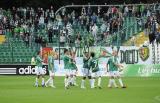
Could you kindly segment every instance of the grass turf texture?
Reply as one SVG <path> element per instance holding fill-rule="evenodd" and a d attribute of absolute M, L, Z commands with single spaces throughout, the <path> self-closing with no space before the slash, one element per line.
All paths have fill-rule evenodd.
<path fill-rule="evenodd" d="M 45 88 L 39 87 L 37 88 L 33 86 L 35 80 L 35 76 L 0 76 L 0 103 L 50 103 L 48 102 L 57 103 L 160 103 L 160 78 L 123 78 L 124 82 L 127 84 L 128 88 L 124 89 L 118 88 L 111 88 L 113 89 L 107 88 L 108 80 L 108 78 L 103 78 L 102 81 L 102 88 L 104 89 L 90 89 L 89 86 L 89 82 L 87 79 L 86 84 L 87 89 L 80 89 L 80 87 L 72 87 L 68 90 L 65 90 L 64 87 L 63 80 L 64 82 L 64 77 L 55 77 L 55 84 L 57 88 L 56 89 L 50 88 Z M 80 86 L 81 79 L 80 76 L 77 81 Z M 46 79 L 48 78 L 47 76 Z"/>

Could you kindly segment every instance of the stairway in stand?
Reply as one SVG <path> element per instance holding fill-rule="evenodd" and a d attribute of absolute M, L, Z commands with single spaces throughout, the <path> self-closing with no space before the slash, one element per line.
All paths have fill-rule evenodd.
<path fill-rule="evenodd" d="M 150 41 L 149 40 L 148 36 L 143 33 L 145 32 L 142 32 L 138 34 L 139 35 L 134 36 L 134 39 L 133 37 L 130 39 L 126 42 L 125 41 L 124 46 L 129 46 L 133 44 L 134 42 L 134 45 L 139 47 L 139 46 L 143 45 L 146 41 Z"/>
<path fill-rule="evenodd" d="M 4 41 L 5 43 L 6 38 L 5 40 L 5 35 L 0 35 L 0 43 L 1 45 Z"/>

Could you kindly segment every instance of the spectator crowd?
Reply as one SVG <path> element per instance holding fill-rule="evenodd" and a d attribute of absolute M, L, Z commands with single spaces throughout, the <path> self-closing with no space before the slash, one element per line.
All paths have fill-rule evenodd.
<path fill-rule="evenodd" d="M 133 5 L 123 4 L 125 5 L 115 6 L 110 6 L 93 8 L 89 6 L 87 7 L 83 7 L 78 9 L 74 8 L 72 10 L 67 8 L 63 8 L 59 13 L 55 14 L 54 6 L 52 6 L 48 9 L 40 8 L 25 7 L 27 8 L 21 7 L 18 8 L 14 7 L 10 8 L 12 9 L 7 9 L 7 10 L 0 8 L 0 34 L 9 35 L 13 36 L 12 37 L 24 40 L 24 41 L 28 47 L 32 43 L 36 43 L 34 44 L 45 46 L 49 43 L 53 43 L 55 40 L 53 39 L 59 40 L 61 46 L 75 44 L 75 46 L 79 47 L 85 44 L 90 45 L 95 45 L 100 41 L 117 32 L 123 28 L 126 18 L 137 18 L 146 17 L 148 18 L 146 23 L 144 23 L 145 27 L 145 31 L 147 35 L 154 33 L 157 35 L 157 33 L 155 29 L 156 27 L 158 30 L 158 23 L 160 23 L 159 17 L 160 4 L 148 5 L 142 5 L 144 4 L 137 5 Z M 143 23 L 137 21 L 141 26 L 142 24 Z"/>

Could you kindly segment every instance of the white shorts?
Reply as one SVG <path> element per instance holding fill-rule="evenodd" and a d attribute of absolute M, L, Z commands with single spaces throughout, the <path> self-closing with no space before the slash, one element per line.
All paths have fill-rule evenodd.
<path fill-rule="evenodd" d="M 77 70 L 76 72 L 76 70 L 71 70 L 70 75 L 76 75 Z"/>
<path fill-rule="evenodd" d="M 112 77 L 120 77 L 120 72 L 118 71 L 109 71 L 109 76 Z"/>
<path fill-rule="evenodd" d="M 54 76 L 54 72 L 50 70 L 49 71 L 49 76 L 52 77 Z"/>
<path fill-rule="evenodd" d="M 84 77 L 89 76 L 91 76 L 91 71 L 89 69 L 85 68 L 83 68 L 82 71 Z"/>
<path fill-rule="evenodd" d="M 44 75 L 45 73 L 42 67 L 35 66 L 36 75 Z"/>
<path fill-rule="evenodd" d="M 65 74 L 66 76 L 70 76 L 72 72 L 71 71 L 70 69 L 65 69 Z"/>
<path fill-rule="evenodd" d="M 91 75 L 93 77 L 100 77 L 101 76 L 101 72 L 99 71 L 95 72 L 92 72 Z"/>

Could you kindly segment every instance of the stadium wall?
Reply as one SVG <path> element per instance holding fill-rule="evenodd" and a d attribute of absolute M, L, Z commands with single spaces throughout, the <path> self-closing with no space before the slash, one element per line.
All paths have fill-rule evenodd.
<path fill-rule="evenodd" d="M 111 53 L 113 49 L 117 49 L 119 52 L 118 54 L 120 58 L 119 57 L 120 62 L 124 67 L 120 69 L 122 69 L 121 74 L 126 77 L 133 76 L 137 77 L 144 76 L 146 77 L 151 76 L 160 76 L 160 71 L 159 56 L 157 51 L 160 51 L 159 47 L 155 48 L 155 50 L 154 51 L 152 45 L 150 45 L 148 46 L 137 47 L 133 46 L 125 47 L 127 46 L 122 46 L 118 48 L 108 47 L 103 47 L 77 48 L 72 48 L 66 47 L 60 48 L 61 59 L 59 60 L 55 60 L 54 67 L 56 72 L 55 73 L 56 76 L 64 76 L 65 74 L 64 66 L 62 58 L 63 58 L 63 49 L 65 48 L 73 50 L 76 54 L 76 59 L 75 57 L 77 67 L 78 69 L 78 76 L 82 76 L 83 60 L 83 52 L 86 51 L 92 51 L 96 52 L 96 56 L 102 56 L 99 60 L 99 67 L 103 76 L 108 76 L 108 75 L 105 68 L 108 60 L 108 54 L 112 54 Z M 34 75 L 35 73 L 35 66 L 31 65 L 0 65 L 0 74 L 8 74 L 27 75 Z M 46 56 L 49 55 L 51 50 L 52 50 L 59 53 L 59 49 L 58 47 L 55 47 L 51 48 L 42 48 L 42 52 L 44 57 L 48 57 Z M 47 65 L 44 65 L 43 67 L 45 74 L 48 74 L 47 67 Z M 104 51 L 108 53 L 105 54 L 103 53 Z M 154 57 L 156 54 L 156 58 Z"/>

